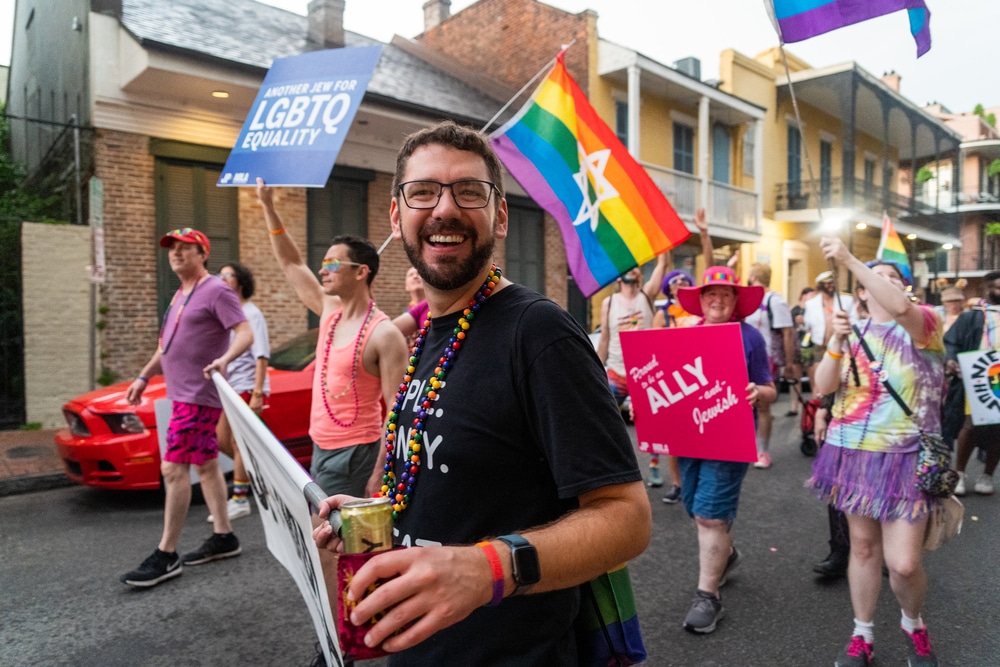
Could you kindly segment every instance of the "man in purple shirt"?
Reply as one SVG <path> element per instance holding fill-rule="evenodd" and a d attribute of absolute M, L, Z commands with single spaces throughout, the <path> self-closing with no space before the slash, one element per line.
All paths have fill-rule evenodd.
<path fill-rule="evenodd" d="M 171 231 L 160 239 L 160 246 L 169 249 L 169 265 L 182 282 L 163 318 L 157 350 L 127 391 L 129 404 L 138 405 L 150 377 L 162 370 L 172 407 L 161 471 L 166 489 L 164 527 L 158 547 L 138 568 L 123 575 L 120 581 L 135 587 L 150 587 L 181 574 L 183 565 L 198 565 L 219 559 L 237 556 L 241 553 L 239 542 L 232 530 L 226 507 L 226 483 L 218 463 L 217 423 L 222 412 L 221 402 L 209 374 L 214 370 L 224 374 L 229 363 L 245 351 L 253 342 L 253 335 L 235 292 L 218 277 L 209 275 L 206 267 L 210 249 L 209 240 L 200 230 L 185 228 Z M 180 557 L 176 547 L 191 501 L 190 465 L 196 466 L 206 502 L 213 516 L 213 534 L 199 549 Z"/>

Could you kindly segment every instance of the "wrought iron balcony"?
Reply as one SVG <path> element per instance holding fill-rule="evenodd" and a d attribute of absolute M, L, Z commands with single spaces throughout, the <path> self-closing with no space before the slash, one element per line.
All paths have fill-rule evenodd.
<path fill-rule="evenodd" d="M 931 228 L 943 233 L 958 236 L 958 225 L 952 211 L 942 210 L 924 201 L 904 196 L 892 191 L 886 192 L 883 187 L 860 179 L 844 179 L 839 177 L 823 181 L 815 181 L 815 192 L 811 181 L 781 183 L 776 186 L 775 211 L 790 211 L 823 208 L 848 208 L 880 216 L 885 210 L 893 220 L 904 219 L 915 224 Z M 941 200 L 945 206 L 952 204 L 949 196 Z"/>

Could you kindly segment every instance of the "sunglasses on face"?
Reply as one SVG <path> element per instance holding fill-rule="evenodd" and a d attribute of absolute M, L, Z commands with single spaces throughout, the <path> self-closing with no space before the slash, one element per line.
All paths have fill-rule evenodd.
<path fill-rule="evenodd" d="M 338 259 L 324 259 L 321 264 L 321 270 L 325 270 L 329 273 L 337 273 L 343 264 L 356 267 L 362 266 L 362 264 L 348 261 L 342 261 Z"/>
<path fill-rule="evenodd" d="M 682 283 L 688 285 L 691 283 L 685 277 L 681 276 L 677 276 L 669 281 L 668 285 L 673 286 Z"/>
<path fill-rule="evenodd" d="M 234 273 L 229 271 L 223 271 L 218 274 L 220 278 L 227 279 L 236 277 Z"/>

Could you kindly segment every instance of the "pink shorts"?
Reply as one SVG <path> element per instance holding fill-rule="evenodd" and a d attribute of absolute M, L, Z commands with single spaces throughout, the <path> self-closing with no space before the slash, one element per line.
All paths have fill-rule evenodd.
<path fill-rule="evenodd" d="M 210 407 L 175 401 L 172 406 L 172 412 L 166 438 L 166 452 L 162 460 L 169 462 L 181 464 L 200 465 L 217 458 L 219 453 L 216 427 L 222 413 L 222 408 Z"/>

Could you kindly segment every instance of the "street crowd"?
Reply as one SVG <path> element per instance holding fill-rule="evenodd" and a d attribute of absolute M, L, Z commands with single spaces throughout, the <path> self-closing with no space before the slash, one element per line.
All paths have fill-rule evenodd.
<path fill-rule="evenodd" d="M 379 309 L 372 294 L 380 254 L 366 238 L 334 237 L 318 271 L 308 266 L 279 211 L 280 195 L 259 179 L 255 189 L 276 262 L 301 302 L 320 317 L 310 419 L 313 453 L 310 475 L 330 497 L 320 507 L 313 534 L 331 587 L 344 545 L 325 517 L 351 500 L 380 495 L 391 505 L 397 544 L 408 547 L 376 554 L 355 574 L 347 593 L 356 603 L 347 622 L 362 627 L 363 645 L 389 653 L 389 665 L 578 665 L 587 651 L 574 634 L 582 586 L 644 552 L 653 526 L 646 487 L 664 487 L 663 503 L 684 506 L 698 537 L 698 576 L 682 627 L 695 634 L 714 633 L 726 614 L 721 590 L 744 557 L 732 538 L 742 484 L 750 466 L 765 472 L 773 465 L 769 449 L 780 382 L 791 390 L 787 416 L 800 417 L 804 440 L 816 445 L 812 476 L 803 482 L 830 511 L 830 554 L 814 566 L 819 575 L 849 578 L 853 626 L 845 608 L 845 645 L 834 663 L 841 667 L 869 666 L 874 657 L 874 616 L 885 569 L 908 641 L 910 667 L 939 664 L 923 619 L 928 583 L 922 560 L 926 528 L 942 511 L 942 500 L 914 484 L 926 436 L 941 436 L 955 451 L 956 493 L 993 494 L 993 475 L 1000 454 L 994 426 L 973 426 L 957 355 L 1000 347 L 1000 271 L 986 274 L 980 296 L 953 285 L 942 291 L 940 308 L 916 301 L 906 266 L 878 259 L 862 261 L 838 237 L 823 237 L 819 246 L 831 269 L 818 274 L 793 307 L 771 288 L 771 266 L 753 262 L 742 285 L 737 256 L 718 266 L 703 210 L 694 217 L 707 267 L 698 281 L 662 253 L 647 278 L 639 268 L 625 272 L 601 306 L 597 350 L 582 327 L 554 302 L 507 279 L 494 261 L 496 243 L 507 236 L 508 218 L 501 164 L 483 134 L 446 122 L 407 137 L 399 152 L 388 207 L 393 233 L 413 267 L 405 278 L 411 305 L 395 318 Z M 178 228 L 159 240 L 181 284 L 164 318 L 158 347 L 127 392 L 137 404 L 151 375 L 163 371 L 173 408 L 162 467 L 166 488 L 163 535 L 152 555 L 120 579 L 132 587 L 149 588 L 182 574 L 183 569 L 241 555 L 231 522 L 250 513 L 250 482 L 209 374 L 221 371 L 257 414 L 269 400 L 267 322 L 251 300 L 255 290 L 252 270 L 234 262 L 209 275 L 209 237 L 194 228 Z M 758 454 L 752 463 L 669 455 L 650 455 L 640 467 L 625 423 L 632 416 L 620 334 L 641 329 L 719 326 L 738 322 L 748 381 L 738 397 L 753 409 Z M 191 500 L 190 467 L 198 470 L 213 532 L 200 548 L 182 555 L 176 551 Z M 231 494 L 216 461 L 220 448 L 237 458 Z M 985 473 L 975 481 L 966 478 L 966 467 L 977 446 L 985 455 Z M 849 273 L 854 294 L 838 292 Z M 587 410 L 567 410 L 567 396 Z"/>

